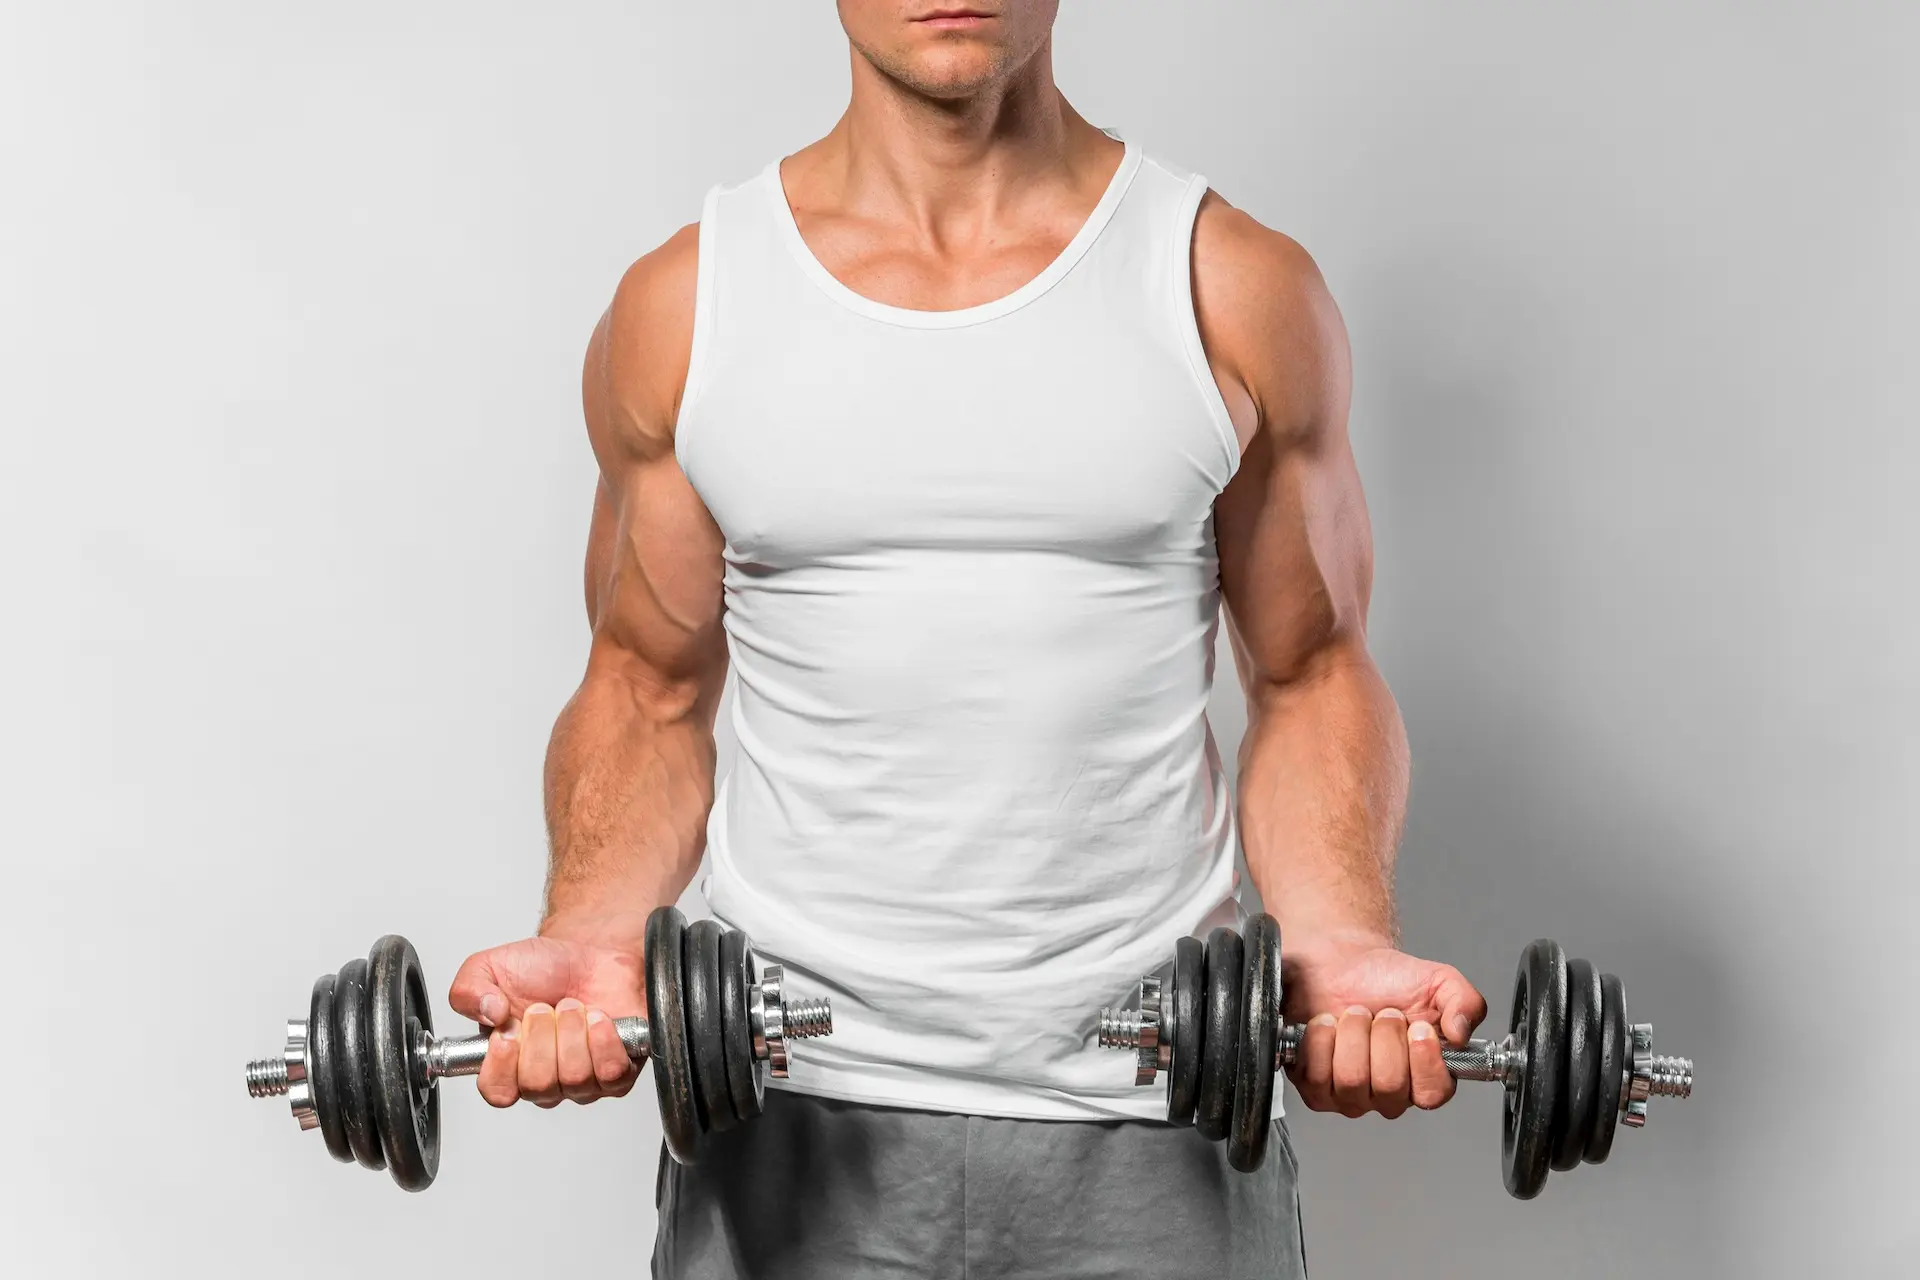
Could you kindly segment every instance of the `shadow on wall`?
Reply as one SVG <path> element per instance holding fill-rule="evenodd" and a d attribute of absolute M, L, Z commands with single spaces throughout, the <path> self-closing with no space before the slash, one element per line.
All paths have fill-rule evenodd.
<path fill-rule="evenodd" d="M 1515 963 L 1528 940 L 1547 935 L 1624 980 L 1630 1017 L 1656 1023 L 1658 1048 L 1703 1056 L 1727 1037 L 1732 963 L 1693 933 L 1684 868 L 1717 860 L 1666 795 L 1641 785 L 1649 760 L 1624 760 L 1582 729 L 1578 703 L 1561 692 L 1607 658 L 1558 610 L 1569 588 L 1555 559 L 1554 467 L 1553 322 L 1510 269 L 1437 253 L 1366 280 L 1344 297 L 1359 354 L 1354 432 L 1376 527 L 1379 568 L 1372 628 L 1375 651 L 1401 705 L 1412 741 L 1413 789 L 1397 879 L 1407 948 L 1457 965 L 1484 991 L 1492 1010 L 1483 1033 L 1504 1034 Z M 1610 1163 L 1554 1175 L 1540 1200 L 1520 1206 L 1499 1183 L 1499 1094 L 1474 1084 L 1443 1112 L 1392 1123 L 1311 1115 L 1290 1096 L 1292 1124 L 1300 1142 L 1311 1251 L 1336 1274 L 1374 1274 L 1429 1265 L 1434 1249 L 1498 1238 L 1552 1274 L 1611 1275 L 1637 1258 L 1691 1256 L 1733 1240 L 1736 1207 L 1715 1205 L 1707 1175 L 1723 1110 L 1694 1099 L 1617 1143 Z M 1393 1231 L 1380 1230 L 1382 1203 L 1392 1204 Z"/>

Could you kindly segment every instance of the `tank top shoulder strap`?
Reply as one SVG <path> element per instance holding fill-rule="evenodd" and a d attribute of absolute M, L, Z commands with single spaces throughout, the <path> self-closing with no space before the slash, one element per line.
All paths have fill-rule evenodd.
<path fill-rule="evenodd" d="M 1225 452 L 1229 476 L 1240 460 L 1237 434 L 1206 355 L 1193 302 L 1193 239 L 1198 210 L 1210 186 L 1205 177 L 1148 155 L 1142 161 L 1100 252 L 1089 265 L 1098 271 L 1123 274 L 1125 278 L 1107 281 L 1107 289 L 1128 288 L 1142 299 L 1144 318 L 1162 331 L 1166 342 L 1185 366 Z"/>
<path fill-rule="evenodd" d="M 699 222 L 696 297 L 691 351 L 679 417 L 682 427 L 689 421 L 704 389 L 710 384 L 718 350 L 729 344 L 734 328 L 766 318 L 777 290 L 792 287 L 797 275 L 783 246 L 771 199 L 784 199 L 779 183 L 777 159 L 759 173 L 743 181 L 713 186 L 705 195 Z"/>

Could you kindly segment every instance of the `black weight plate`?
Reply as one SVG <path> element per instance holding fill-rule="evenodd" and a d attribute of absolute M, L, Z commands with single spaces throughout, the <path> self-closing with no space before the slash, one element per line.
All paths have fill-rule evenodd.
<path fill-rule="evenodd" d="M 648 918 L 644 941 L 652 1063 L 665 1143 L 674 1159 L 685 1166 L 695 1162 L 700 1129 L 688 1043 L 684 970 L 684 938 L 688 927 L 684 916 L 672 905 L 656 908 Z"/>
<path fill-rule="evenodd" d="M 1557 944 L 1543 939 L 1530 944 L 1524 951 L 1516 977 L 1510 1028 L 1528 1056 L 1518 1089 L 1506 1091 L 1503 1127 L 1503 1176 L 1508 1191 L 1518 1199 L 1531 1199 L 1543 1188 L 1549 1169 L 1553 1119 L 1565 1076 L 1567 997 L 1567 968 L 1564 954 Z"/>
<path fill-rule="evenodd" d="M 763 1108 L 764 1074 L 754 1056 L 748 1008 L 748 992 L 757 981 L 747 937 L 742 931 L 730 930 L 721 937 L 719 957 L 722 1037 L 727 1083 L 734 1113 L 743 1121 L 758 1117 Z"/>
<path fill-rule="evenodd" d="M 1230 1128 L 1240 1032 L 1244 949 L 1240 935 L 1225 926 L 1212 929 L 1206 944 L 1201 1064 L 1194 1127 L 1202 1137 L 1214 1142 L 1226 1138 Z"/>
<path fill-rule="evenodd" d="M 1590 1163 L 1602 1163 L 1608 1158 L 1622 1106 L 1626 1076 L 1632 1051 L 1630 1026 L 1625 1014 L 1623 984 L 1618 977 L 1608 974 L 1601 977 L 1601 1032 L 1599 1038 L 1598 1082 L 1583 1158 Z"/>
<path fill-rule="evenodd" d="M 396 934 L 378 939 L 368 956 L 370 1057 L 373 1110 L 390 1174 L 396 1183 L 408 1191 L 424 1190 L 436 1178 L 439 1152 L 439 1114 L 437 1089 L 416 1087 L 413 1070 L 417 1032 L 431 1029 L 430 1002 L 417 955 L 409 942 Z"/>
<path fill-rule="evenodd" d="M 332 1004 L 336 1097 L 351 1154 L 364 1167 L 375 1170 L 385 1169 L 386 1164 L 373 1114 L 370 1056 L 368 965 L 364 958 L 356 958 L 343 965 L 335 977 Z"/>
<path fill-rule="evenodd" d="M 1263 1164 L 1271 1125 L 1271 1109 L 1275 1080 L 1275 1050 L 1280 1018 L 1280 932 L 1276 919 L 1264 912 L 1250 920 L 1246 932 L 1242 997 L 1242 1019 L 1228 1157 L 1230 1165 L 1241 1172 L 1253 1172 Z"/>
<path fill-rule="evenodd" d="M 353 1162 L 354 1154 L 348 1141 L 338 1098 L 336 1075 L 339 1068 L 338 1057 L 334 1050 L 335 1038 L 333 1011 L 334 975 L 324 975 L 315 982 L 311 996 L 308 1029 L 306 1068 L 315 1112 L 327 1151 L 338 1161 Z"/>
<path fill-rule="evenodd" d="M 690 1056 L 694 1071 L 696 1109 L 704 1131 L 725 1132 L 737 1124 L 726 1077 L 719 952 L 722 928 L 710 918 L 691 923 L 684 938 L 687 991 L 686 1009 Z"/>
<path fill-rule="evenodd" d="M 1571 1170 L 1580 1164 L 1591 1125 L 1590 1109 L 1594 1104 L 1599 1082 L 1602 995 L 1598 972 L 1585 959 L 1568 960 L 1567 1076 L 1555 1113 L 1550 1166 L 1555 1171 Z"/>
<path fill-rule="evenodd" d="M 1170 989 L 1163 999 L 1163 1035 L 1171 1037 L 1172 1051 L 1168 1075 L 1168 1121 L 1179 1126 L 1193 1125 L 1198 1094 L 1204 1028 L 1205 948 L 1200 939 L 1189 936 L 1177 940 Z"/>

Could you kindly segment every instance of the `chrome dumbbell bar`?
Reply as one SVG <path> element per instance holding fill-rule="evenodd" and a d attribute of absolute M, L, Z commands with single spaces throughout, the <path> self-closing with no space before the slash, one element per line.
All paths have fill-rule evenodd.
<path fill-rule="evenodd" d="M 781 1000 L 778 995 L 783 976 L 779 966 L 769 966 L 761 980 L 750 989 L 749 1008 L 755 1060 L 766 1062 L 770 1076 L 788 1078 L 787 1041 L 831 1034 L 830 1004 L 824 1000 Z M 250 1061 L 246 1067 L 247 1092 L 255 1098 L 289 1096 L 294 1117 L 303 1130 L 318 1124 L 305 1071 L 309 1028 L 307 1019 L 289 1020 L 286 1045 L 279 1057 Z M 485 1033 L 462 1037 L 439 1037 L 422 1028 L 415 1038 L 412 1061 L 416 1087 L 425 1088 L 438 1079 L 478 1075 L 486 1057 L 490 1037 Z M 646 1017 L 630 1016 L 613 1020 L 629 1060 L 637 1067 L 646 1063 L 652 1046 Z"/>
<path fill-rule="evenodd" d="M 1136 1085 L 1151 1085 L 1171 1064 L 1175 1036 L 1163 1020 L 1161 979 L 1150 977 L 1140 980 L 1137 1009 L 1101 1009 L 1098 1034 L 1099 1047 L 1136 1051 Z M 1633 1053 L 1623 1069 L 1621 1123 L 1637 1128 L 1646 1124 L 1647 1100 L 1653 1097 L 1688 1098 L 1691 1094 L 1695 1068 L 1691 1058 L 1652 1053 L 1652 1024 L 1631 1024 Z M 1462 1047 L 1443 1045 L 1441 1059 L 1455 1080 L 1499 1083 L 1509 1089 L 1518 1089 L 1527 1067 L 1525 1049 L 1511 1033 L 1497 1041 L 1474 1037 Z M 1286 1023 L 1278 1034 L 1274 1065 L 1276 1071 L 1296 1065 L 1307 1028 L 1303 1023 Z"/>
<path fill-rule="evenodd" d="M 423 1190 L 437 1175 L 440 1146 L 439 1080 L 480 1074 L 490 1045 L 487 1033 L 446 1038 L 434 1035 L 428 992 L 414 948 L 401 936 L 387 934 L 368 954 L 315 981 L 306 1017 L 290 1020 L 282 1053 L 246 1064 L 246 1088 L 253 1097 L 286 1097 L 299 1128 L 319 1130 L 333 1158 L 387 1171 L 406 1190 Z M 650 1065 L 669 1151 L 681 1164 L 694 1162 L 703 1135 L 732 1128 L 761 1114 L 766 1077 L 787 1078 L 790 1042 L 832 1034 L 830 1003 L 789 997 L 779 965 L 760 969 L 744 934 L 707 919 L 689 924 L 675 908 L 662 906 L 648 917 L 643 966 L 649 1012 L 656 1017 L 619 1017 L 613 1024 L 630 1062 Z"/>

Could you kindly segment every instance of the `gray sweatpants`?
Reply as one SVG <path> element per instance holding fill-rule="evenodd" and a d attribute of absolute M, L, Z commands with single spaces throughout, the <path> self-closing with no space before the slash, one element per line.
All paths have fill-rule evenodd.
<path fill-rule="evenodd" d="M 1224 1144 L 1205 1141 L 1192 1131 L 1155 1123 L 1027 1121 L 889 1109 L 770 1090 L 762 1117 L 732 1132 L 704 1137 L 697 1165 L 682 1168 L 662 1154 L 656 1196 L 660 1217 L 652 1271 L 657 1280 L 867 1280 L 884 1276 L 932 1280 L 1008 1280 L 1018 1277 L 1178 1280 L 1187 1277 L 1293 1280 L 1306 1276 L 1293 1151 L 1279 1120 L 1263 1168 L 1248 1176 L 1228 1168 Z"/>

